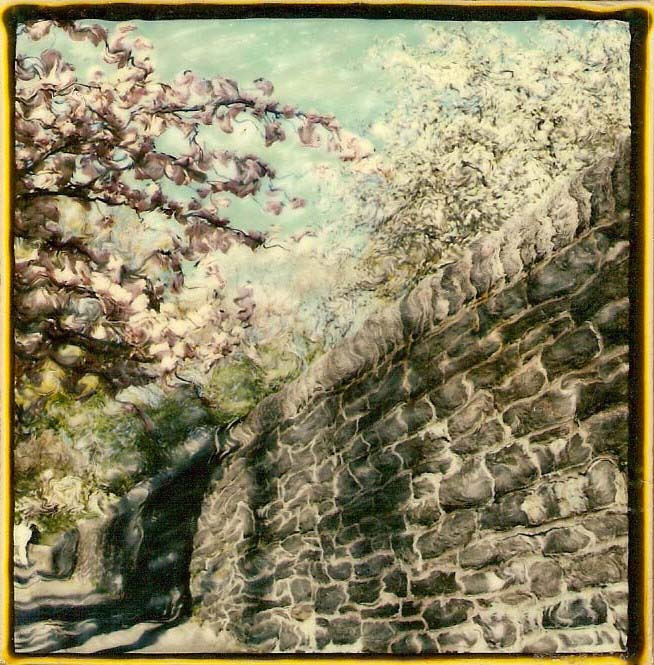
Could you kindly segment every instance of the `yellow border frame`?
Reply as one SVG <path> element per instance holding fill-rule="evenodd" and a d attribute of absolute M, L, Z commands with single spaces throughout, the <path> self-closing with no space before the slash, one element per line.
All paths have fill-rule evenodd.
<path fill-rule="evenodd" d="M 646 70 L 644 75 L 642 152 L 644 161 L 642 175 L 642 258 L 644 270 L 642 300 L 642 396 L 641 449 L 642 471 L 640 494 L 642 513 L 641 533 L 642 543 L 641 579 L 642 644 L 639 653 L 632 657 L 583 655 L 549 657 L 473 654 L 469 658 L 442 656 L 400 658 L 403 663 L 431 662 L 435 665 L 461 665 L 466 662 L 482 662 L 491 665 L 596 665 L 654 665 L 654 592 L 654 443 L 653 399 L 654 395 L 654 150 L 652 120 L 654 97 L 654 0 L 631 1 L 521 0 L 358 0 L 357 4 L 376 5 L 431 5 L 443 7 L 528 8 L 582 9 L 586 12 L 599 15 L 618 10 L 638 10 L 646 14 L 648 26 L 645 44 Z M 11 580 L 7 574 L 11 542 L 10 536 L 11 502 L 10 464 L 11 436 L 10 432 L 12 376 L 10 304 L 11 292 L 10 176 L 11 150 L 10 119 L 12 111 L 9 94 L 3 94 L 0 110 L 1 183 L 0 198 L 0 331 L 0 504 L 2 521 L 0 591 L 1 612 L 0 617 L 0 663 L 27 665 L 57 665 L 89 662 L 140 665 L 200 665 L 219 662 L 228 665 L 237 665 L 258 658 L 219 656 L 215 658 L 138 657 L 114 658 L 59 654 L 55 656 L 13 655 L 10 650 L 9 630 L 11 626 Z M 5 13 L 15 7 L 26 5 L 49 7 L 113 3 L 89 0 L 0 0 L 0 57 L 2 93 L 8 88 L 9 56 L 9 38 L 4 21 Z M 263 0 L 201 0 L 196 4 L 219 5 L 263 5 Z M 119 0 L 120 4 L 137 5 L 144 4 L 189 5 L 183 0 Z M 278 665 L 300 665 L 312 657 L 301 657 L 281 656 L 272 660 Z M 266 4 L 292 4 L 298 6 L 316 4 L 316 0 L 266 0 Z M 366 658 L 369 663 L 399 663 L 400 659 L 389 656 Z M 343 665 L 361 665 L 362 659 L 336 656 L 335 661 Z M 340 0 L 317 0 L 321 4 L 346 6 L 350 4 Z"/>

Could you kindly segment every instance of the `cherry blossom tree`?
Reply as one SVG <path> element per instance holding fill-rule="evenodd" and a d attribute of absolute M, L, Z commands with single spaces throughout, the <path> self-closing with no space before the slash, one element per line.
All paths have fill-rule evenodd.
<path fill-rule="evenodd" d="M 367 278 L 377 291 L 395 299 L 463 244 L 529 210 L 561 178 L 568 179 L 628 143 L 630 130 L 629 27 L 620 21 L 587 23 L 584 35 L 560 23 L 543 21 L 530 27 L 528 47 L 503 29 L 488 23 L 459 25 L 444 23 L 430 27 L 422 44 L 408 46 L 400 36 L 380 43 L 370 52 L 386 75 L 396 78 L 397 106 L 371 128 L 386 144 L 374 159 L 359 164 L 366 169 L 359 188 L 361 215 L 372 219 L 373 235 L 366 262 L 373 276 Z"/>
<path fill-rule="evenodd" d="M 37 57 L 17 53 L 15 68 L 15 259 L 14 304 L 16 374 L 19 384 L 37 384 L 48 372 L 69 389 L 82 390 L 90 378 L 103 380 L 114 390 L 134 383 L 171 378 L 186 359 L 197 357 L 207 368 L 230 352 L 249 323 L 255 306 L 251 290 L 244 287 L 230 303 L 223 299 L 224 282 L 214 252 L 240 242 L 254 249 L 265 244 L 265 234 L 235 227 L 224 213 L 233 199 L 257 198 L 265 212 L 274 216 L 305 203 L 277 186 L 275 168 L 259 155 L 215 147 L 215 134 L 232 134 L 236 124 L 247 120 L 259 127 L 262 149 L 295 134 L 301 145 L 336 151 L 341 160 L 356 160 L 360 155 L 356 138 L 342 131 L 334 117 L 306 112 L 274 100 L 272 83 L 261 78 L 245 89 L 235 81 L 218 75 L 206 80 L 187 70 L 170 83 L 160 80 L 150 58 L 152 45 L 130 24 L 120 24 L 110 33 L 99 25 L 46 20 L 19 25 L 20 39 L 38 42 L 61 30 L 71 40 L 94 45 L 100 66 L 84 74 L 55 50 L 47 47 Z M 188 266 L 201 267 L 202 283 L 192 294 L 186 278 Z M 182 149 L 172 152 L 166 148 L 172 137 Z"/>

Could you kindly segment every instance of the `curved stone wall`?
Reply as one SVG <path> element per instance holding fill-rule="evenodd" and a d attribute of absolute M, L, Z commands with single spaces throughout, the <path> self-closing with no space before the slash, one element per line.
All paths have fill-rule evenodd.
<path fill-rule="evenodd" d="M 480 239 L 352 337 L 317 361 L 302 377 L 264 401 L 229 436 L 220 452 L 223 461 L 203 503 L 191 564 L 191 587 L 196 615 L 219 631 L 226 630 L 251 651 L 407 653 L 521 651 L 540 653 L 625 650 L 627 625 L 627 521 L 628 373 L 629 157 L 626 149 L 552 192 L 537 210 Z"/>

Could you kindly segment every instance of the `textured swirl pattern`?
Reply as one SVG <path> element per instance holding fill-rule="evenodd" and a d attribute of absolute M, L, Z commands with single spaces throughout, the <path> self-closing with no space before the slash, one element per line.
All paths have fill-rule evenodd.
<path fill-rule="evenodd" d="M 218 631 L 228 631 L 249 650 L 419 653 L 436 652 L 611 652 L 625 649 L 627 625 L 627 515 L 628 383 L 629 150 L 626 145 L 620 153 L 550 194 L 537 211 L 477 240 L 450 264 L 444 265 L 399 303 L 364 325 L 356 335 L 322 357 L 301 377 L 264 401 L 228 436 L 226 456 L 202 507 L 191 565 L 191 588 L 197 616 Z"/>

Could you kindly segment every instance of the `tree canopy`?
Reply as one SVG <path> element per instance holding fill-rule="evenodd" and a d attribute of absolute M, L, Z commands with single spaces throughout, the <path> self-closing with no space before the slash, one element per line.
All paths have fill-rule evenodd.
<path fill-rule="evenodd" d="M 629 26 L 619 21 L 580 22 L 582 29 L 554 21 L 539 21 L 516 30 L 487 22 L 461 24 L 442 22 L 428 27 L 423 43 L 409 46 L 399 37 L 379 43 L 370 53 L 402 92 L 395 107 L 370 130 L 384 139 L 383 168 L 378 178 L 361 183 L 362 215 L 372 216 L 375 233 L 365 261 L 375 279 L 369 278 L 389 297 L 395 297 L 437 266 L 447 253 L 538 205 L 544 194 L 561 179 L 568 179 L 615 150 L 630 137 Z"/>
<path fill-rule="evenodd" d="M 186 70 L 173 81 L 161 80 L 150 59 L 151 44 L 129 24 L 119 24 L 110 34 L 103 26 L 57 21 L 40 21 L 19 26 L 19 34 L 35 42 L 44 41 L 51 31 L 63 30 L 70 40 L 88 42 L 98 49 L 101 65 L 83 73 L 51 47 L 34 57 L 17 53 L 15 105 L 15 344 L 17 379 L 26 385 L 36 384 L 47 374 L 80 391 L 99 378 L 116 389 L 135 383 L 172 376 L 184 360 L 200 353 L 207 368 L 230 352 L 249 323 L 254 307 L 251 290 L 244 287 L 231 304 L 223 302 L 220 265 L 208 260 L 201 290 L 203 302 L 189 301 L 185 266 L 201 264 L 212 251 L 240 243 L 253 248 L 265 246 L 265 233 L 234 227 L 226 210 L 234 198 L 260 197 L 265 213 L 275 216 L 305 204 L 277 184 L 275 168 L 260 155 L 216 147 L 215 134 L 232 134 L 235 124 L 248 121 L 258 125 L 262 150 L 294 133 L 299 145 L 336 151 L 343 161 L 360 157 L 356 138 L 342 131 L 334 117 L 305 111 L 276 101 L 272 82 L 260 77 L 247 87 L 219 75 L 206 79 Z M 135 235 L 150 235 L 130 252 L 119 250 L 114 230 L 125 223 Z"/>

